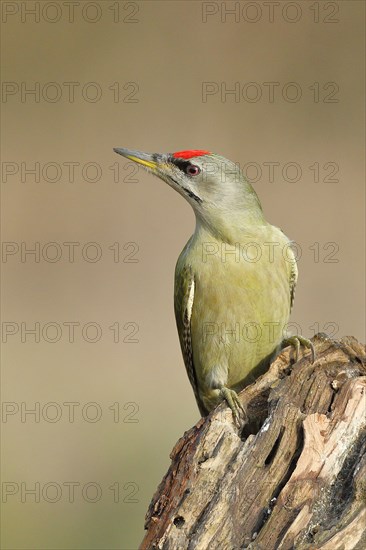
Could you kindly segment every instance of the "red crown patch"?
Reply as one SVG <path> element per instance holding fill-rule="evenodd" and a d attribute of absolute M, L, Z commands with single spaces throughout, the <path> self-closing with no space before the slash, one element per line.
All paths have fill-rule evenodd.
<path fill-rule="evenodd" d="M 205 155 L 210 154 L 210 152 L 205 150 L 188 150 L 186 151 L 181 151 L 173 153 L 173 157 L 176 158 L 191 159 L 189 158 Z"/>

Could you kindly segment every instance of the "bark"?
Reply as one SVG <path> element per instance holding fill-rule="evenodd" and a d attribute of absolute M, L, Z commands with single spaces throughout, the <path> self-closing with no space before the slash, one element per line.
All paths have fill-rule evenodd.
<path fill-rule="evenodd" d="M 308 350 L 302 351 L 299 360 L 293 365 L 294 349 L 286 348 L 272 364 L 268 372 L 240 393 L 240 399 L 247 411 L 248 421 L 243 430 L 234 424 L 230 410 L 223 403 L 207 417 L 202 419 L 177 442 L 171 454 L 172 463 L 154 496 L 147 512 L 145 528 L 147 532 L 140 549 L 189 550 L 225 549 L 276 550 L 298 549 L 345 550 L 366 548 L 366 383 L 365 348 L 351 336 L 335 342 L 322 333 L 313 338 L 317 356 L 315 363 L 311 364 Z"/>

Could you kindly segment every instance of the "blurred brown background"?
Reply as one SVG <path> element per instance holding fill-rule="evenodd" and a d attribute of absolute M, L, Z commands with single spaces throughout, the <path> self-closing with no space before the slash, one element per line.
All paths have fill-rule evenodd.
<path fill-rule="evenodd" d="M 333 2 L 137 2 L 2 2 L 2 195 L 3 284 L 2 457 L 3 503 L 2 541 L 3 549 L 136 549 L 143 536 L 144 515 L 151 498 L 169 464 L 169 453 L 176 440 L 200 418 L 182 361 L 173 312 L 173 276 L 176 259 L 194 228 L 194 217 L 187 202 L 161 182 L 141 171 L 131 175 L 132 168 L 111 149 L 116 146 L 163 152 L 197 148 L 209 149 L 241 163 L 254 183 L 268 219 L 300 245 L 299 280 L 292 319 L 307 337 L 321 330 L 340 337 L 348 333 L 364 340 L 364 144 L 363 79 L 364 2 Z M 268 163 L 273 163 L 274 182 L 270 176 Z M 24 253 L 33 247 L 35 255 Z"/>

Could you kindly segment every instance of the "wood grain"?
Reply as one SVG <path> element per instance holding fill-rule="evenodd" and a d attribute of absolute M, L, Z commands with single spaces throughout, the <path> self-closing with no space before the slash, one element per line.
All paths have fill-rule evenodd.
<path fill-rule="evenodd" d="M 365 348 L 351 336 L 335 341 L 320 333 L 313 340 L 317 356 L 315 363 L 311 363 L 306 351 L 294 365 L 292 360 L 293 350 L 287 347 L 272 364 L 268 372 L 240 393 L 240 399 L 248 414 L 248 421 L 243 430 L 233 423 L 231 411 L 223 404 L 185 433 L 172 450 L 170 468 L 156 491 L 147 513 L 145 526 L 147 532 L 140 549 L 193 550 L 221 549 L 280 550 L 298 549 L 347 550 L 366 548 L 366 383 Z"/>

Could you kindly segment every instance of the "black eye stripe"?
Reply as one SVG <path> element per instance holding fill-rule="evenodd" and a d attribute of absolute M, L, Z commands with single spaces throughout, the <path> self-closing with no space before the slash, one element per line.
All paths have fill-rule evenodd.
<path fill-rule="evenodd" d="M 190 162 L 183 159 L 176 158 L 172 157 L 171 160 L 172 163 L 176 165 L 179 169 L 185 173 L 188 166 L 192 166 Z"/>

